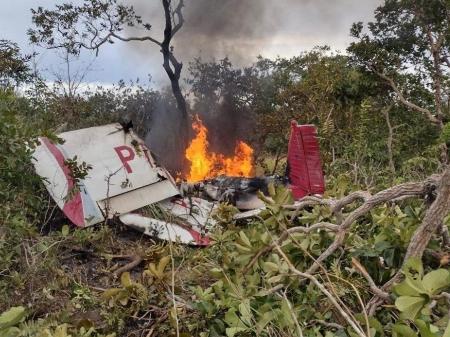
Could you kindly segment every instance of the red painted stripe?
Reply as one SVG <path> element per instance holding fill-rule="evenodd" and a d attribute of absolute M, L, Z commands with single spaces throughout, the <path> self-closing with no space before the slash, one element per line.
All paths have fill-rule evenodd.
<path fill-rule="evenodd" d="M 199 233 L 191 229 L 188 229 L 188 230 L 194 239 L 197 245 L 200 246 L 208 246 L 210 245 L 210 241 L 209 237 L 205 236 L 203 236 Z"/>
<path fill-rule="evenodd" d="M 178 225 L 189 232 L 195 241 L 197 245 L 202 246 L 206 246 L 210 245 L 210 241 L 208 236 L 202 236 L 202 234 L 192 229 L 189 225 L 179 224 Z M 176 198 L 175 198 L 170 201 L 173 203 L 179 205 L 187 209 L 189 208 L 184 199 Z"/>
<path fill-rule="evenodd" d="M 71 222 L 77 226 L 81 227 L 85 227 L 85 222 L 82 202 L 81 193 L 77 192 L 70 200 L 66 201 L 62 210 L 64 214 L 68 217 Z M 70 175 L 70 171 L 68 167 L 64 164 L 65 158 L 63 153 L 59 150 L 57 146 L 48 139 L 43 137 L 41 140 L 42 142 L 48 149 L 57 161 L 64 174 L 67 181 L 68 191 L 69 191 L 74 187 L 74 183 Z"/>
<path fill-rule="evenodd" d="M 187 204 L 184 199 L 181 199 L 177 197 L 176 197 L 172 199 L 171 202 L 178 205 L 183 207 L 187 209 L 190 207 Z"/>
<path fill-rule="evenodd" d="M 204 236 L 200 233 L 194 230 L 190 227 L 187 225 L 183 224 L 179 224 L 177 225 L 186 230 L 190 233 L 194 240 L 197 246 L 206 246 L 210 245 L 210 241 L 209 237 L 205 236 Z"/>

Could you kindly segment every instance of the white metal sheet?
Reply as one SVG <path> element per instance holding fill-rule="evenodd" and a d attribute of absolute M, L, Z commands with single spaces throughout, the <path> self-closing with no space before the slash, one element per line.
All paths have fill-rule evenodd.
<path fill-rule="evenodd" d="M 87 226 L 103 221 L 107 205 L 109 205 L 108 215 L 115 215 L 130 212 L 152 203 L 174 196 L 179 193 L 173 179 L 165 169 L 157 166 L 148 149 L 140 138 L 131 131 L 126 133 L 121 128 L 119 123 L 66 132 L 58 136 L 65 141 L 61 144 L 55 144 L 46 138 L 40 138 L 41 144 L 34 152 L 34 163 L 37 173 L 44 178 L 44 182 L 50 194 L 58 205 L 73 223 L 79 226 Z M 69 198 L 69 192 L 75 187 L 65 160 L 76 157 L 79 164 L 85 162 L 93 167 L 88 171 L 88 175 L 79 185 L 78 191 L 73 197 Z"/>

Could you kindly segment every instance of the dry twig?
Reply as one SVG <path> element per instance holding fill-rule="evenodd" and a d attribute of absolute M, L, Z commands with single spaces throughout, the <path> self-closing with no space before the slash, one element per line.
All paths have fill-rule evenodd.
<path fill-rule="evenodd" d="M 281 255 L 288 265 L 291 272 L 301 277 L 301 278 L 305 278 L 309 280 L 316 285 L 319 289 L 330 301 L 349 325 L 351 326 L 358 336 L 363 337 L 367 337 L 364 332 L 360 327 L 358 323 L 351 319 L 347 312 L 341 306 L 333 295 L 312 275 L 308 273 L 301 272 L 296 268 L 285 254 L 277 244 L 276 249 L 280 255 Z"/>
<path fill-rule="evenodd" d="M 123 266 L 117 269 L 114 273 L 116 276 L 120 276 L 123 273 L 127 271 L 131 270 L 140 264 L 143 260 L 143 258 L 139 255 L 133 255 L 126 258 L 132 258 L 131 262 L 130 262 Z"/>

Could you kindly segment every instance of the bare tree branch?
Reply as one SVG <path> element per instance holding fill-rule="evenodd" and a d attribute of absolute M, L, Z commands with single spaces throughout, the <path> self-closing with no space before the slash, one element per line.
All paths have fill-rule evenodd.
<path fill-rule="evenodd" d="M 434 89 L 435 102 L 435 106 L 437 114 L 439 120 L 442 120 L 442 81 L 441 58 L 441 47 L 444 40 L 444 34 L 440 34 L 436 39 L 432 36 L 431 27 L 426 26 L 426 31 L 432 57 L 433 61 L 433 66 L 434 70 L 432 74 Z"/>
<path fill-rule="evenodd" d="M 419 112 L 425 115 L 432 123 L 442 127 L 442 121 L 432 114 L 431 110 L 419 106 L 414 103 L 407 100 L 392 78 L 372 67 L 371 66 L 372 71 L 387 82 L 396 94 L 400 102 L 409 108 Z"/>
<path fill-rule="evenodd" d="M 117 269 L 114 273 L 114 275 L 119 276 L 123 273 L 127 271 L 131 270 L 140 264 L 143 260 L 143 259 L 141 256 L 137 255 L 130 257 L 131 261 L 125 265 Z"/>
<path fill-rule="evenodd" d="M 134 41 L 149 41 L 154 43 L 158 45 L 159 46 L 161 46 L 161 42 L 155 39 L 150 36 L 134 37 L 129 37 L 125 38 L 113 32 L 111 32 L 111 36 L 116 38 L 120 40 L 125 42 Z"/>
<path fill-rule="evenodd" d="M 359 261 L 354 258 L 352 258 L 352 264 L 353 266 L 358 272 L 360 274 L 365 278 L 368 283 L 371 290 L 374 294 L 384 299 L 385 299 L 389 298 L 389 294 L 378 287 L 376 285 L 372 278 L 367 271 L 362 265 Z"/>
<path fill-rule="evenodd" d="M 371 196 L 370 192 L 364 191 L 355 191 L 339 200 L 334 201 L 332 204 L 332 213 L 336 213 L 340 211 L 346 206 L 358 200 L 367 201 Z"/>
<path fill-rule="evenodd" d="M 185 22 L 183 14 L 184 0 L 160 0 L 163 9 L 165 24 L 162 41 L 153 37 L 151 33 L 145 33 L 128 36 L 124 31 L 128 27 L 141 27 L 148 31 L 152 28 L 149 23 L 145 23 L 132 6 L 121 4 L 119 0 L 100 0 L 98 1 L 86 1 L 80 5 L 69 4 L 55 5 L 55 10 L 47 10 L 40 7 L 32 10 L 35 29 L 30 29 L 28 33 L 32 42 L 44 46 L 49 49 L 65 49 L 72 54 L 78 55 L 82 49 L 91 50 L 98 55 L 99 49 L 108 43 L 112 43 L 116 41 L 129 42 L 133 41 L 142 42 L 149 42 L 158 46 L 163 56 L 163 67 L 170 81 L 173 94 L 175 98 L 179 114 L 174 127 L 178 133 L 175 151 L 179 154 L 173 157 L 179 158 L 179 162 L 175 165 L 174 169 L 183 170 L 183 154 L 188 144 L 189 138 L 189 120 L 187 104 L 179 83 L 184 63 L 178 61 L 174 54 L 172 40 L 176 33 L 180 31 Z"/>
<path fill-rule="evenodd" d="M 177 17 L 178 21 L 173 28 L 172 33 L 172 37 L 178 32 L 183 25 L 184 23 L 184 17 L 182 11 L 183 6 L 184 8 L 184 0 L 179 0 L 179 2 L 177 6 L 173 11 L 173 20 L 175 24 L 175 16 Z"/>

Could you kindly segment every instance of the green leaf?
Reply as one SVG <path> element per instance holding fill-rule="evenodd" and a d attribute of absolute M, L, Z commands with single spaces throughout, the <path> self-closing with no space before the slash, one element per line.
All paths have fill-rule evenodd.
<path fill-rule="evenodd" d="M 397 323 L 392 327 L 393 337 L 417 337 L 417 333 L 412 329 L 408 326 L 404 324 L 399 324 Z"/>
<path fill-rule="evenodd" d="M 151 275 L 159 279 L 161 279 L 162 275 L 159 274 L 157 266 L 156 267 L 155 263 L 151 262 L 148 266 L 148 269 L 147 269 L 150 274 Z"/>
<path fill-rule="evenodd" d="M 61 230 L 61 233 L 63 237 L 67 237 L 69 234 L 69 227 L 68 225 L 64 225 Z"/>
<path fill-rule="evenodd" d="M 125 292 L 120 292 L 117 297 L 117 299 L 121 305 L 126 306 L 128 303 L 129 299 L 129 295 Z"/>
<path fill-rule="evenodd" d="M 273 183 L 270 183 L 268 186 L 268 190 L 269 194 L 272 198 L 276 195 L 275 187 Z"/>
<path fill-rule="evenodd" d="M 240 304 L 239 305 L 239 311 L 241 315 L 241 319 L 245 324 L 249 326 L 252 324 L 252 320 L 253 316 L 251 311 L 250 302 L 249 300 L 245 300 Z"/>
<path fill-rule="evenodd" d="M 240 332 L 244 332 L 248 330 L 247 328 L 235 327 L 229 327 L 231 328 L 226 328 L 226 333 L 227 337 L 234 337 L 236 334 Z"/>
<path fill-rule="evenodd" d="M 430 324 L 428 324 L 422 320 L 418 319 L 417 319 L 414 321 L 420 333 L 421 337 L 439 337 L 439 329 L 436 327 Z"/>
<path fill-rule="evenodd" d="M 128 287 L 132 285 L 132 281 L 129 272 L 125 272 L 121 274 L 121 283 L 123 287 Z"/>
<path fill-rule="evenodd" d="M 377 332 L 382 336 L 384 336 L 385 335 L 383 325 L 374 317 L 368 317 L 368 320 L 370 328 Z M 361 313 L 355 315 L 356 318 L 361 324 L 366 325 L 366 321 L 365 316 Z M 371 335 L 373 336 L 376 334 L 374 333 Z"/>
<path fill-rule="evenodd" d="M 271 284 L 280 282 L 283 278 L 283 276 L 281 275 L 276 275 L 271 277 L 266 281 Z"/>
<path fill-rule="evenodd" d="M 164 271 L 167 265 L 171 260 L 170 256 L 166 256 L 160 259 L 157 270 L 158 271 L 158 275 L 160 275 L 160 278 L 164 273 Z"/>
<path fill-rule="evenodd" d="M 268 261 L 263 263 L 263 267 L 264 271 L 269 272 L 277 272 L 279 270 L 279 266 L 277 264 Z"/>
<path fill-rule="evenodd" d="M 120 292 L 123 290 L 119 288 L 111 288 L 104 291 L 101 296 L 103 299 L 107 300 L 115 296 Z"/>
<path fill-rule="evenodd" d="M 275 318 L 275 313 L 271 310 L 269 311 L 267 311 L 261 316 L 256 325 L 258 334 L 259 333 L 261 333 L 267 325 L 268 324 Z"/>
<path fill-rule="evenodd" d="M 330 331 L 326 331 L 325 333 L 325 337 L 336 337 L 337 335 Z"/>
<path fill-rule="evenodd" d="M 238 316 L 236 313 L 236 308 L 230 308 L 225 315 L 224 319 L 227 324 L 231 327 L 243 328 L 245 330 L 241 330 L 244 331 L 247 329 L 247 327 Z"/>
<path fill-rule="evenodd" d="M 1 329 L 0 330 L 0 336 L 3 337 L 17 337 L 21 335 L 21 329 L 20 329 L 17 327 L 9 327 L 11 328 Z"/>
<path fill-rule="evenodd" d="M 18 307 L 13 307 L 8 310 L 4 312 L 0 315 L 0 330 L 2 330 L 13 326 L 17 324 L 22 321 L 25 317 L 26 316 L 26 312 L 25 308 L 21 306 L 16 306 Z"/>
<path fill-rule="evenodd" d="M 449 286 L 450 284 L 450 274 L 448 270 L 442 269 L 437 269 L 439 270 L 434 270 L 426 274 L 423 278 L 422 283 L 425 290 L 431 295 L 435 294 L 440 290 Z"/>
<path fill-rule="evenodd" d="M 237 243 L 235 243 L 235 245 L 238 251 L 242 253 L 250 253 L 253 251 L 249 248 L 244 246 Z"/>
<path fill-rule="evenodd" d="M 401 296 L 396 299 L 395 304 L 398 310 L 402 312 L 402 316 L 405 318 L 412 320 L 416 317 L 418 313 L 422 308 L 426 300 L 422 297 L 408 296 Z"/>
<path fill-rule="evenodd" d="M 406 262 L 403 268 L 403 270 L 406 275 L 411 275 L 412 277 L 413 273 L 412 272 L 414 271 L 420 275 L 421 277 L 423 274 L 423 267 L 421 259 L 414 257 L 410 257 Z"/>
<path fill-rule="evenodd" d="M 274 197 L 274 200 L 277 205 L 282 205 L 291 204 L 292 202 L 292 194 L 291 190 L 281 186 L 277 189 L 276 194 Z"/>
<path fill-rule="evenodd" d="M 212 268 L 210 271 L 211 275 L 216 278 L 217 278 L 221 277 L 223 273 L 222 269 L 218 268 Z"/>
<path fill-rule="evenodd" d="M 263 232 L 265 233 L 262 233 L 260 238 L 261 242 L 265 243 L 263 244 L 268 244 L 271 240 L 270 236 L 268 232 Z"/>
<path fill-rule="evenodd" d="M 252 246 L 250 241 L 246 235 L 243 231 L 240 231 L 239 234 L 241 241 L 242 245 L 247 246 L 245 247 L 251 248 Z"/>
<path fill-rule="evenodd" d="M 404 296 L 416 296 L 420 294 L 416 287 L 411 286 L 408 282 L 404 281 L 394 286 L 394 290 L 397 295 Z"/>
<path fill-rule="evenodd" d="M 422 282 L 419 280 L 413 279 L 411 276 L 407 275 L 405 280 L 404 282 L 408 284 L 408 286 L 415 290 L 417 293 L 418 294 L 426 294 L 428 293 L 424 287 L 423 286 Z"/>
<path fill-rule="evenodd" d="M 284 298 L 281 303 L 281 311 L 283 314 L 283 321 L 288 324 L 293 326 L 294 322 L 292 315 L 295 314 L 295 310 L 293 313 L 293 311 L 289 301 Z"/>

